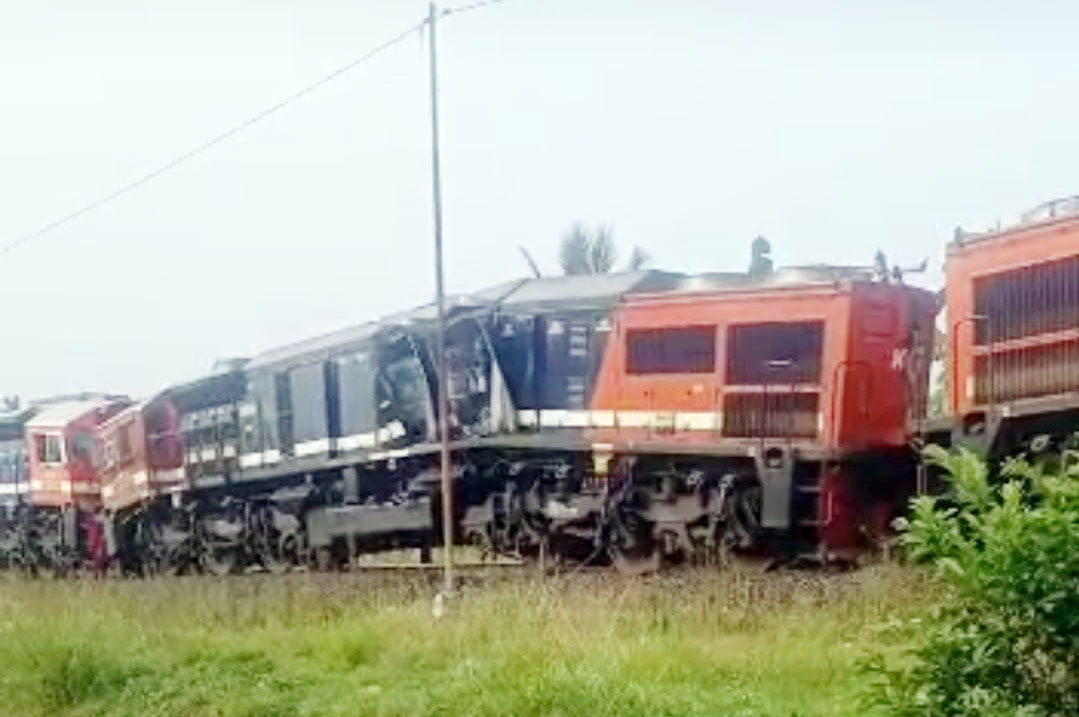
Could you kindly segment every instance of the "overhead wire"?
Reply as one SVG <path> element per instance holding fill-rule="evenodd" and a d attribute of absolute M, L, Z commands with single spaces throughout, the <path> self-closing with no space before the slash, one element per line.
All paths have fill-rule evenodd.
<path fill-rule="evenodd" d="M 117 199 L 228 140 L 247 129 L 342 76 L 397 44 L 427 25 L 428 19 L 424 18 L 358 57 L 330 72 L 314 82 L 278 101 L 210 139 L 105 195 L 98 198 L 46 224 L 37 230 L 5 244 L 0 244 L 0 256 L 45 236 L 64 225 Z M 492 5 L 504 3 L 509 0 L 480 0 L 471 3 L 445 9 L 439 12 L 440 17 L 468 12 Z"/>
<path fill-rule="evenodd" d="M 346 74 L 402 41 L 425 26 L 426 19 L 411 26 L 363 54 L 323 76 L 318 80 L 287 96 L 208 140 L 107 194 L 86 204 L 75 210 L 52 221 L 33 232 L 0 246 L 0 256 L 44 236 L 78 218 L 119 198 L 226 141 L 263 120 Z"/>
<path fill-rule="evenodd" d="M 478 0 L 478 1 L 454 7 L 444 9 L 440 12 L 440 16 L 446 16 L 454 14 L 459 14 L 470 11 L 480 9 L 487 6 L 499 4 L 510 1 L 508 0 Z"/>

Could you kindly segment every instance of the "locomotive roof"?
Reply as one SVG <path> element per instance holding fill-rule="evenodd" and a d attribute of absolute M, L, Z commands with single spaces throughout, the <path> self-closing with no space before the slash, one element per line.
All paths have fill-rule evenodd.
<path fill-rule="evenodd" d="M 255 355 L 247 365 L 247 370 L 331 352 L 348 350 L 353 347 L 358 348 L 370 341 L 377 332 L 379 326 L 378 322 L 368 322 L 324 334 L 308 339 L 273 348 Z"/>
<path fill-rule="evenodd" d="M 114 414 L 100 424 L 99 429 L 103 429 L 110 428 L 123 421 L 131 415 L 142 412 L 146 407 L 150 405 L 152 401 L 139 401 L 129 405 Z"/>
<path fill-rule="evenodd" d="M 446 296 L 448 316 L 495 306 L 537 309 L 552 308 L 571 303 L 574 308 L 600 308 L 612 306 L 625 294 L 643 290 L 658 291 L 674 289 L 683 278 L 682 274 L 652 270 L 594 275 L 563 276 L 522 279 L 502 283 L 472 294 Z M 437 307 L 432 303 L 389 315 L 378 320 L 356 325 L 264 351 L 254 356 L 245 368 L 252 369 L 286 363 L 296 363 L 319 359 L 365 347 L 382 331 L 399 326 L 430 324 L 437 319 Z"/>
<path fill-rule="evenodd" d="M 26 406 L 11 410 L 0 411 L 0 424 L 20 422 L 24 421 L 35 410 L 31 407 Z"/>
<path fill-rule="evenodd" d="M 104 398 L 90 399 L 60 402 L 46 405 L 30 419 L 26 423 L 27 428 L 61 428 L 92 412 L 106 408 L 114 401 Z"/>
<path fill-rule="evenodd" d="M 726 292 L 792 290 L 850 283 L 871 283 L 875 281 L 874 270 L 870 267 L 818 264 L 798 266 L 781 267 L 763 276 L 752 276 L 746 273 L 721 272 L 709 272 L 683 276 L 681 281 L 673 290 L 657 291 L 635 291 L 630 293 L 637 299 L 643 296 L 677 298 L 681 295 Z"/>
<path fill-rule="evenodd" d="M 20 409 L 0 412 L 0 440 L 8 440 L 20 438 L 22 437 L 24 425 L 33 413 L 34 409 L 29 407 L 25 407 Z"/>
<path fill-rule="evenodd" d="M 434 322 L 437 318 L 437 310 L 433 303 L 402 312 L 396 313 L 379 320 L 367 322 L 270 349 L 258 354 L 247 363 L 245 369 L 255 369 L 283 364 L 292 364 L 324 359 L 331 356 L 359 350 L 367 346 L 382 332 L 393 327 Z M 462 309 L 481 308 L 484 303 L 466 296 L 446 297 L 447 314 L 451 316 Z"/>
<path fill-rule="evenodd" d="M 823 283 L 855 278 L 868 278 L 871 270 L 861 267 L 814 265 L 779 269 L 765 278 L 756 278 L 742 272 L 715 272 L 692 275 L 656 270 L 646 270 L 590 275 L 571 275 L 520 279 L 499 284 L 471 294 L 446 296 L 447 314 L 450 318 L 497 307 L 519 310 L 549 311 L 561 308 L 582 309 L 606 309 L 614 306 L 626 295 L 665 295 L 715 290 L 789 286 L 793 284 Z M 431 325 L 437 318 L 437 308 L 431 303 L 371 321 L 267 350 L 256 355 L 244 368 L 250 369 L 323 360 L 334 355 L 364 348 L 382 332 L 394 327 Z"/>
<path fill-rule="evenodd" d="M 167 388 L 147 403 L 166 395 L 178 410 L 185 413 L 233 401 L 242 396 L 246 387 L 246 377 L 242 369 L 234 369 L 211 374 L 185 383 Z"/>
<path fill-rule="evenodd" d="M 839 265 L 816 264 L 808 265 L 784 267 L 776 271 L 769 281 L 763 283 L 769 285 L 807 283 L 805 284 L 841 281 L 869 281 L 873 279 L 873 269 L 868 267 Z"/>
<path fill-rule="evenodd" d="M 1079 219 L 1079 195 L 1047 201 L 1023 213 L 1017 223 L 1002 226 L 998 223 L 996 227 L 982 231 L 965 231 L 960 226 L 956 228 L 954 238 L 946 247 L 949 255 L 962 251 L 970 245 L 979 245 L 998 239 L 1005 239 L 1024 232 L 1058 224 L 1064 225 L 1076 223 Z"/>
<path fill-rule="evenodd" d="M 524 279 L 500 284 L 472 295 L 483 302 L 510 307 L 547 308 L 569 303 L 582 308 L 604 308 L 616 304 L 622 296 L 629 293 L 666 291 L 676 289 L 685 278 L 685 274 L 652 270 L 644 270 L 593 275 L 572 275 Z"/>
<path fill-rule="evenodd" d="M 919 294 L 936 302 L 936 294 L 916 285 L 893 281 L 879 281 L 869 277 L 856 276 L 845 278 L 828 279 L 811 275 L 800 277 L 793 273 L 787 280 L 776 280 L 735 283 L 716 286 L 704 282 L 696 284 L 687 283 L 681 291 L 636 294 L 630 298 L 635 302 L 661 303 L 666 302 L 689 302 L 706 298 L 745 296 L 763 298 L 796 295 L 808 296 L 834 292 L 847 292 L 859 286 L 876 287 L 894 287 L 902 289 L 909 294 Z"/>

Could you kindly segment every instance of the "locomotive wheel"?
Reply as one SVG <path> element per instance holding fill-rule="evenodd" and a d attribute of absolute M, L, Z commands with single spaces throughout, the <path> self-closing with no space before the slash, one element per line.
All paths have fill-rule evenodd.
<path fill-rule="evenodd" d="M 8 561 L 8 565 L 12 575 L 21 579 L 36 577 L 36 570 L 26 548 L 20 547 L 14 550 L 9 554 Z"/>
<path fill-rule="evenodd" d="M 267 571 L 273 574 L 284 574 L 290 567 L 292 562 L 291 555 L 292 551 L 288 549 L 287 541 L 267 541 L 260 551 L 259 558 L 262 565 Z"/>
<path fill-rule="evenodd" d="M 57 554 L 54 559 L 54 574 L 59 578 L 64 579 L 84 577 L 87 573 L 87 564 L 73 551 L 66 549 Z"/>
<path fill-rule="evenodd" d="M 336 567 L 334 557 L 329 547 L 320 547 L 314 550 L 314 566 L 317 571 L 322 572 L 328 572 Z"/>
<path fill-rule="evenodd" d="M 129 574 L 129 570 L 124 561 L 121 558 L 117 557 L 108 562 L 105 572 L 105 577 L 112 579 L 121 579 L 127 577 Z"/>
<path fill-rule="evenodd" d="M 643 491 L 632 490 L 621 497 L 611 514 L 608 555 L 618 572 L 628 575 L 638 575 L 658 571 L 662 563 L 662 551 L 660 543 L 653 537 L 653 525 L 642 518 L 639 511 L 644 510 L 650 497 Z"/>
<path fill-rule="evenodd" d="M 252 548 L 258 562 L 264 569 L 272 574 L 281 574 L 288 571 L 294 564 L 298 564 L 300 552 L 297 547 L 302 536 L 295 532 L 284 532 L 276 527 L 274 517 L 275 513 L 272 507 L 264 506 L 258 513 L 251 529 L 254 544 Z"/>
<path fill-rule="evenodd" d="M 756 572 L 765 570 L 773 562 L 764 552 L 760 541 L 761 531 L 760 521 L 762 497 L 762 489 L 756 481 L 751 479 L 745 479 L 736 487 L 719 540 L 721 555 L 721 562 L 724 566 Z"/>
<path fill-rule="evenodd" d="M 169 554 L 165 549 L 158 551 L 152 551 L 140 560 L 138 565 L 140 574 L 146 578 L 153 578 L 167 576 L 175 576 L 183 574 L 187 561 L 179 555 Z"/>
<path fill-rule="evenodd" d="M 146 579 L 154 579 L 166 573 L 162 568 L 163 567 L 158 561 L 150 559 L 142 561 L 140 567 L 141 576 Z"/>
<path fill-rule="evenodd" d="M 44 559 L 44 568 L 48 569 L 48 574 L 54 579 L 58 580 L 67 578 L 73 574 L 75 569 L 75 562 L 73 558 L 61 550 L 55 550 Z"/>
<path fill-rule="evenodd" d="M 484 530 L 473 530 L 466 535 L 466 540 L 467 544 L 477 549 L 481 555 L 480 559 L 483 563 L 497 557 L 498 552 L 495 546 L 494 540 L 490 537 L 493 531 L 491 524 L 487 524 Z"/>
<path fill-rule="evenodd" d="M 239 549 L 235 546 L 211 546 L 204 552 L 202 563 L 207 572 L 215 576 L 222 577 L 239 571 L 240 563 Z"/>
<path fill-rule="evenodd" d="M 186 561 L 181 560 L 178 555 L 171 555 L 163 551 L 149 554 L 141 559 L 139 563 L 140 571 L 143 577 L 150 578 L 180 575 Z"/>
<path fill-rule="evenodd" d="M 611 544 L 607 550 L 612 563 L 618 572 L 625 575 L 638 575 L 658 571 L 662 563 L 662 553 L 660 545 L 652 539 L 651 535 L 644 531 L 645 526 L 635 526 L 631 533 L 625 526 L 620 526 L 614 536 Z"/>
<path fill-rule="evenodd" d="M 260 561 L 263 567 L 270 573 L 276 575 L 283 574 L 289 570 L 290 565 L 288 561 L 266 553 L 262 555 Z"/>
<path fill-rule="evenodd" d="M 656 572 L 660 569 L 662 560 L 661 552 L 658 546 L 649 544 L 626 549 L 619 545 L 611 546 L 609 553 L 613 564 L 618 572 L 625 575 L 639 575 Z"/>

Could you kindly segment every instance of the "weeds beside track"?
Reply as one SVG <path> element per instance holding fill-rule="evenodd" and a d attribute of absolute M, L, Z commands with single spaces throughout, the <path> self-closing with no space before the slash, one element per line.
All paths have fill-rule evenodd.
<path fill-rule="evenodd" d="M 537 580 L 535 574 L 498 570 L 467 574 L 459 594 L 447 601 L 442 619 L 432 617 L 432 599 L 439 583 L 437 574 L 368 571 L 346 574 L 251 575 L 247 580 L 180 578 L 143 581 L 13 581 L 0 586 L 0 712 L 16 715 L 429 715 L 848 715 L 865 714 L 858 701 L 861 678 L 855 666 L 867 647 L 877 649 L 898 638 L 891 626 L 920 610 L 925 585 L 915 573 L 888 566 L 842 575 L 807 573 L 749 574 L 693 571 L 633 580 L 593 572 Z"/>

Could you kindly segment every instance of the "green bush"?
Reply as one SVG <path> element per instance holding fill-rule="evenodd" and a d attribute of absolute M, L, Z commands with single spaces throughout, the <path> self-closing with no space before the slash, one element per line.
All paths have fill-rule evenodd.
<path fill-rule="evenodd" d="M 1079 715 L 1079 460 L 1069 453 L 1051 467 L 1032 464 L 1021 458 L 1002 465 L 999 480 L 991 479 L 985 462 L 967 450 L 950 452 L 932 446 L 926 457 L 949 475 L 951 491 L 940 497 L 920 496 L 913 501 L 911 516 L 902 526 L 902 542 L 911 560 L 931 565 L 947 596 L 942 605 L 919 627 L 919 644 L 906 665 L 888 670 L 878 663 L 877 701 L 896 715 Z"/>

